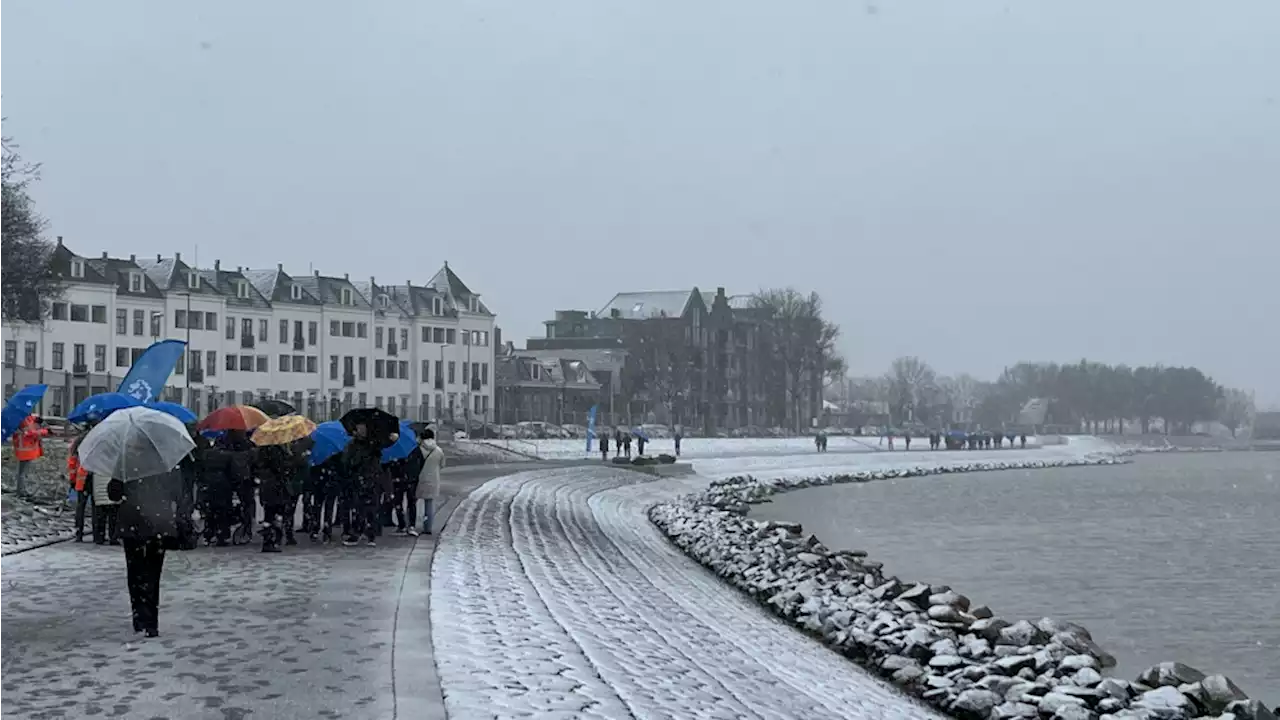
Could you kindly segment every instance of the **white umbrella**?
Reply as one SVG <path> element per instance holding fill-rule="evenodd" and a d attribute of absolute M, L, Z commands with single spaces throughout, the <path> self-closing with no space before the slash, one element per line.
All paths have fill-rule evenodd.
<path fill-rule="evenodd" d="M 81 442 L 78 449 L 81 466 L 89 471 L 124 481 L 136 480 L 168 472 L 174 468 L 195 446 L 186 427 L 175 416 L 146 407 L 131 407 L 114 412 L 90 431 Z"/>

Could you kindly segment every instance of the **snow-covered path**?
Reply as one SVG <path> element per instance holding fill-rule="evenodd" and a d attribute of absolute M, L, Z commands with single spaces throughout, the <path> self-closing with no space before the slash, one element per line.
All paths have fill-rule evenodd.
<path fill-rule="evenodd" d="M 438 546 L 432 572 L 431 620 L 437 661 L 449 717 L 752 718 L 930 718 L 936 715 L 816 642 L 786 626 L 745 597 L 727 587 L 665 540 L 644 514 L 653 503 L 705 485 L 705 479 L 645 481 L 646 476 L 623 470 L 587 467 L 532 471 L 493 480 L 475 491 L 457 508 Z"/>

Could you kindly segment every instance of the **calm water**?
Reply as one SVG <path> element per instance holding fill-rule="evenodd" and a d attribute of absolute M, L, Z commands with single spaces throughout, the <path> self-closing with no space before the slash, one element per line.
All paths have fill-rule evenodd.
<path fill-rule="evenodd" d="M 1226 673 L 1250 696 L 1271 704 L 1280 703 L 1280 451 L 1144 456 L 1125 466 L 1018 471 L 920 478 L 804 490 L 778 496 L 753 512 L 753 517 L 799 521 L 831 547 L 864 549 L 885 564 L 885 571 L 905 579 L 947 584 L 1008 619 L 1050 616 L 1082 623 L 1119 662 L 1114 674 L 1130 679 L 1148 665 L 1174 659 L 1208 672 Z"/>

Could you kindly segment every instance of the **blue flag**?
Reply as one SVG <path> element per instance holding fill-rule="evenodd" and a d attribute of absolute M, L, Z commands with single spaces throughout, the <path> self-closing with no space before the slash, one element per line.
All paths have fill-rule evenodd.
<path fill-rule="evenodd" d="M 148 348 L 134 361 L 130 370 L 119 386 L 117 392 L 131 396 L 143 403 L 150 402 L 158 397 L 178 361 L 186 350 L 186 343 L 180 340 L 161 340 Z"/>
<path fill-rule="evenodd" d="M 6 404 L 3 410 L 3 440 L 7 441 L 18 428 L 23 420 L 33 413 L 35 406 L 40 403 L 47 389 L 47 384 L 35 384 L 26 387 L 14 394 Z"/>
<path fill-rule="evenodd" d="M 590 409 L 588 415 L 586 446 L 586 453 L 589 455 L 592 451 L 592 441 L 595 436 L 596 418 L 598 406 L 594 404 Z"/>

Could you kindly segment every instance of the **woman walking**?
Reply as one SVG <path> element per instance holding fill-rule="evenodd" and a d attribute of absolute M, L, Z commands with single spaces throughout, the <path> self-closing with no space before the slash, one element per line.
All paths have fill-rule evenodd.
<path fill-rule="evenodd" d="M 128 588 L 135 632 L 145 632 L 147 637 L 158 637 L 158 609 L 161 578 L 166 547 L 177 547 L 180 542 L 176 510 L 182 501 L 183 471 L 176 469 L 165 473 L 126 483 L 113 479 L 106 486 L 104 496 L 116 505 L 119 511 L 120 536 L 124 545 Z"/>
<path fill-rule="evenodd" d="M 422 468 L 418 477 L 416 500 L 423 500 L 423 533 L 430 536 L 433 532 L 434 516 L 437 508 L 440 485 L 440 471 L 445 465 L 444 455 L 435 440 L 432 429 L 425 429 L 420 436 L 419 446 L 423 457 Z"/>

